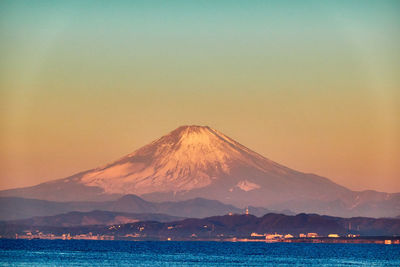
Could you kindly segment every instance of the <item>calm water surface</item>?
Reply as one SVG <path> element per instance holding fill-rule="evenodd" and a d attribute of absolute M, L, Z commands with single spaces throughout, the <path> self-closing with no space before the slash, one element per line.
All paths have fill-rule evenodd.
<path fill-rule="evenodd" d="M 400 245 L 354 244 L 335 244 L 269 243 L 241 243 L 219 242 L 157 242 L 97 241 L 72 240 L 68 241 L 58 240 L 0 240 L 0 266 L 96 266 L 100 265 L 107 266 L 396 266 L 400 266 Z"/>

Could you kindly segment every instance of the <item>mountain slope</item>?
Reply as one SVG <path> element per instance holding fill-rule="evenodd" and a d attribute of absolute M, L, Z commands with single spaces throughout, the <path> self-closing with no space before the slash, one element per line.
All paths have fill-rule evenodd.
<path fill-rule="evenodd" d="M 62 179 L 27 188 L 1 191 L 0 196 L 17 196 L 60 201 L 87 200 L 111 200 L 126 194 L 135 194 L 152 201 L 172 201 L 185 200 L 199 197 L 217 200 L 238 206 L 242 208 L 249 205 L 266 207 L 280 210 L 288 209 L 300 212 L 314 212 L 342 216 L 392 216 L 400 213 L 400 194 L 390 194 L 371 191 L 354 192 L 323 177 L 296 171 L 269 160 L 210 127 L 204 126 L 182 126 L 157 140 L 118 160 L 107 165 Z"/>

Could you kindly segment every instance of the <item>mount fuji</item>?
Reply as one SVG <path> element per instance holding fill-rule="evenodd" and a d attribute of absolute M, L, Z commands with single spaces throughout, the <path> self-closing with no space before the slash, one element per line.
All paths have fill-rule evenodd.
<path fill-rule="evenodd" d="M 139 149 L 132 153 L 104 166 L 79 173 L 69 177 L 40 184 L 35 186 L 1 191 L 0 196 L 8 196 L 34 198 L 55 201 L 85 201 L 112 200 L 127 194 L 134 194 L 150 201 L 172 201 L 185 200 L 200 197 L 216 200 L 241 207 L 252 205 L 279 210 L 288 209 L 298 212 L 313 212 L 338 216 L 397 216 L 400 212 L 400 193 L 391 194 L 373 191 L 352 191 L 325 178 L 314 174 L 302 173 L 279 164 L 249 149 L 218 131 L 207 126 L 181 126 L 168 134 Z"/>

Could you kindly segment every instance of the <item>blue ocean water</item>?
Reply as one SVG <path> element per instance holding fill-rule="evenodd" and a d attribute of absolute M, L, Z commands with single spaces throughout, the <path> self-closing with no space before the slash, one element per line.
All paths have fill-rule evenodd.
<path fill-rule="evenodd" d="M 400 266 L 400 245 L 359 244 L 315 244 L 293 243 L 241 243 L 219 242 L 167 242 L 97 241 L 73 240 L 66 241 L 60 240 L 10 240 L 0 239 L 0 266 L 133 266 L 277 266 Z"/>

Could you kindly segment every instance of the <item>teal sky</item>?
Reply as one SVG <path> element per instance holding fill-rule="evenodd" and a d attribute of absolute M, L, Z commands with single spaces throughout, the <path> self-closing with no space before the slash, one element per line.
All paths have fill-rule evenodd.
<path fill-rule="evenodd" d="M 109 162 L 184 124 L 210 125 L 266 157 L 300 171 L 317 173 L 353 189 L 372 189 L 400 193 L 400 50 L 400 1 L 0 1 L 0 189 L 30 185 L 65 176 Z"/>

